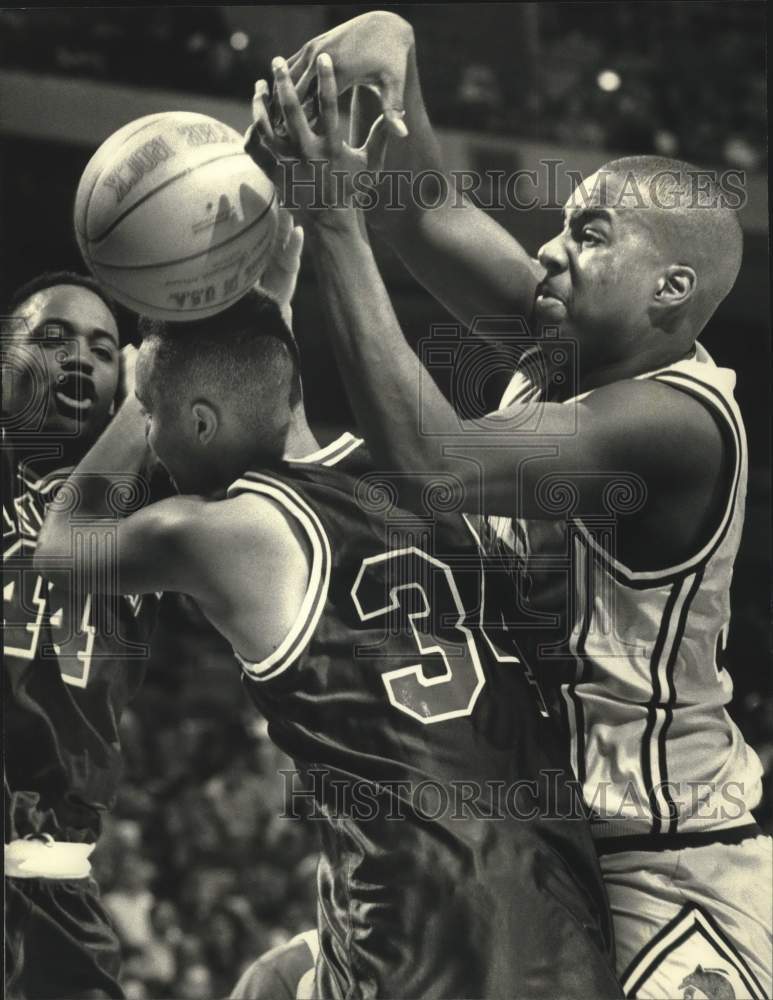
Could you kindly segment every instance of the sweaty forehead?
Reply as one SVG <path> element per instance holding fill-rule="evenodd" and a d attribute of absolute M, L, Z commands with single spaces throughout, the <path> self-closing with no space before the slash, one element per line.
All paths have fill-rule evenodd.
<path fill-rule="evenodd" d="M 607 220 L 619 235 L 627 233 L 636 238 L 644 235 L 652 237 L 662 232 L 665 221 L 663 217 L 666 213 L 657 210 L 652 203 L 645 186 L 640 185 L 633 177 L 623 177 L 610 171 L 600 170 L 582 181 L 572 193 L 564 205 L 565 220 L 580 219 L 584 213 Z"/>
<path fill-rule="evenodd" d="M 108 334 L 118 347 L 119 336 L 115 318 L 106 304 L 99 295 L 82 286 L 62 284 L 43 289 L 33 294 L 19 309 L 19 313 L 25 320 L 29 331 L 48 321 L 58 321 L 69 324 L 74 329 L 81 332 L 98 330 Z"/>
<path fill-rule="evenodd" d="M 612 218 L 616 219 L 633 209 L 650 207 L 651 203 L 646 190 L 632 177 L 624 177 L 606 170 L 600 170 L 583 180 L 573 191 L 563 206 L 566 215 L 575 214 L 582 210 L 606 210 Z"/>

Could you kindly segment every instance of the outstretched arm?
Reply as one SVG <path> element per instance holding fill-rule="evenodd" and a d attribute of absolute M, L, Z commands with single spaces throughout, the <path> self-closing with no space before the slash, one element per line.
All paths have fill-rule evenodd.
<path fill-rule="evenodd" d="M 144 418 L 134 397 L 127 400 L 106 432 L 77 467 L 48 513 L 35 552 L 35 568 L 45 576 L 67 574 L 81 591 L 102 594 L 128 594 L 170 591 L 190 594 L 213 625 L 249 660 L 259 662 L 280 646 L 294 626 L 303 603 L 309 576 L 308 546 L 300 532 L 279 507 L 267 497 L 247 494 L 216 502 L 193 496 L 175 496 L 127 514 L 120 492 L 136 485 L 126 467 L 137 467 L 144 450 Z"/>
<path fill-rule="evenodd" d="M 39 536 L 35 554 L 35 566 L 43 575 L 58 571 L 69 572 L 83 591 L 99 593 L 149 593 L 170 589 L 192 593 L 181 585 L 186 568 L 181 542 L 184 526 L 203 501 L 196 498 L 173 497 L 145 506 L 149 484 L 140 473 L 148 455 L 145 433 L 146 419 L 132 391 L 106 430 L 74 470 L 49 508 Z"/>
<path fill-rule="evenodd" d="M 366 221 L 386 239 L 416 278 L 467 327 L 480 315 L 530 315 L 536 286 L 543 272 L 516 240 L 457 189 L 457 182 L 447 170 L 422 97 L 412 26 L 396 14 L 382 11 L 361 15 L 312 40 L 288 60 L 288 69 L 302 101 L 316 76 L 316 58 L 326 52 L 332 59 L 341 93 L 359 84 L 378 93 L 391 135 L 384 164 L 384 176 L 378 188 L 379 204 L 365 213 Z M 431 172 L 444 178 L 445 197 L 437 207 L 422 207 L 412 196 L 411 179 L 424 172 L 423 195 L 429 204 L 435 203 L 437 192 L 431 192 Z M 271 124 L 267 110 L 259 100 L 254 107 L 259 129 Z M 395 209 L 383 209 L 393 199 L 400 206 Z M 354 134 L 359 130 L 355 101 Z"/>
<path fill-rule="evenodd" d="M 457 476 L 466 488 L 468 510 L 491 514 L 565 518 L 567 511 L 545 501 L 551 475 L 571 479 L 579 494 L 574 513 L 602 512 L 601 499 L 612 475 L 636 475 L 667 510 L 655 510 L 652 501 L 645 511 L 666 535 L 666 516 L 678 496 L 684 510 L 716 480 L 723 446 L 712 418 L 701 404 L 667 386 L 648 380 L 619 382 L 596 390 L 590 397 L 576 404 L 514 404 L 506 412 L 463 423 L 418 361 L 402 333 L 355 209 L 345 205 L 309 214 L 308 237 L 322 278 L 319 289 L 330 318 L 330 333 L 347 390 L 370 449 L 383 468 L 413 474 L 444 472 Z M 322 118 L 321 135 L 310 132 L 287 71 L 280 66 L 275 75 L 289 130 L 302 160 L 324 159 L 349 176 L 378 160 L 386 128 L 378 126 L 363 149 L 353 149 L 342 138 L 338 116 L 336 86 L 331 61 L 323 56 L 318 61 Z M 678 542 L 684 535 L 677 518 L 669 521 Z"/>

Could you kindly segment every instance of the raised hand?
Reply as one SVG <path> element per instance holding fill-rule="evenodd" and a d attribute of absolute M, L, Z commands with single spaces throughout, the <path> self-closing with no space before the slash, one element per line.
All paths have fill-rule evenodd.
<path fill-rule="evenodd" d="M 258 81 L 253 106 L 254 122 L 246 137 L 246 149 L 258 161 L 260 153 L 255 144 L 260 143 L 280 161 L 291 161 L 290 169 L 285 169 L 283 202 L 295 211 L 304 211 L 311 221 L 324 224 L 352 224 L 346 213 L 359 206 L 359 198 L 373 188 L 379 171 L 383 165 L 390 129 L 383 114 L 375 121 L 363 146 L 353 148 L 344 139 L 338 108 L 338 89 L 331 59 L 327 53 L 321 53 L 316 60 L 319 100 L 319 131 L 314 132 L 308 122 L 285 61 L 279 57 L 273 61 L 275 88 L 284 123 L 283 136 L 276 136 L 265 100 L 269 88 L 265 81 Z M 303 203 L 297 201 L 302 195 Z"/>
<path fill-rule="evenodd" d="M 367 86 L 379 94 L 383 114 L 389 131 L 400 138 L 409 134 L 402 119 L 404 94 L 409 54 L 414 46 L 413 30 L 408 22 L 395 13 L 376 11 L 358 16 L 312 39 L 287 60 L 288 71 L 301 103 L 313 94 L 313 82 L 317 74 L 317 59 L 323 53 L 330 55 L 335 71 L 339 93 L 343 93 L 356 85 Z"/>
<path fill-rule="evenodd" d="M 295 292 L 300 266 L 304 235 L 302 227 L 294 225 L 292 215 L 285 209 L 281 209 L 279 217 L 279 227 L 275 239 L 274 248 L 267 267 L 256 287 L 271 296 L 278 304 L 283 317 L 288 327 L 292 329 L 292 312 L 291 303 Z"/>

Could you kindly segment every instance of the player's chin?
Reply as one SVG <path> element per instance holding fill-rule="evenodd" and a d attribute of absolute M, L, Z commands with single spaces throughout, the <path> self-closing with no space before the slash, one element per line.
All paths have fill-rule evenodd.
<path fill-rule="evenodd" d="M 98 405 L 93 405 L 87 408 L 81 408 L 69 405 L 66 401 L 55 400 L 54 405 L 49 407 L 44 430 L 49 434 L 90 442 L 94 441 L 104 430 L 109 420 L 109 414 L 107 409 Z"/>
<path fill-rule="evenodd" d="M 561 322 L 567 318 L 567 307 L 563 300 L 553 296 L 540 294 L 534 299 L 534 312 L 537 317 L 545 321 Z"/>

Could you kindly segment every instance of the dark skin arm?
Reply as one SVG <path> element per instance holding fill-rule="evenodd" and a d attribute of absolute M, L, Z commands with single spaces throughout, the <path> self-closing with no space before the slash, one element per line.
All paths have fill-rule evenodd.
<path fill-rule="evenodd" d="M 73 472 L 63 494 L 73 502 L 52 504 L 41 532 L 35 554 L 35 568 L 44 575 L 70 573 L 84 592 L 107 594 L 127 594 L 174 591 L 192 596 L 212 623 L 246 659 L 261 660 L 280 644 L 297 618 L 308 581 L 308 548 L 299 532 L 273 502 L 261 496 L 243 495 L 217 502 L 194 496 L 177 496 L 149 505 L 124 517 L 110 502 L 109 485 L 125 479 L 126 467 L 137 468 L 145 454 L 145 419 L 135 396 L 127 400 L 106 431 Z"/>
<path fill-rule="evenodd" d="M 643 502 L 620 521 L 630 541 L 623 551 L 634 565 L 653 558 L 662 566 L 692 552 L 716 519 L 722 499 L 718 484 L 724 459 L 722 435 L 710 412 L 699 402 L 672 387 L 649 380 L 629 380 L 602 387 L 580 403 L 515 405 L 506 412 L 472 423 L 463 423 L 418 361 L 402 333 L 369 246 L 352 207 L 334 207 L 316 214 L 308 236 L 323 280 L 319 286 L 329 317 L 332 342 L 355 413 L 374 457 L 386 470 L 440 472 L 458 476 L 466 491 L 466 510 L 509 516 L 566 518 L 567 510 L 546 500 L 549 476 L 571 480 L 578 497 L 572 514 L 605 514 L 605 493 L 612 478 L 635 477 Z M 352 150 L 340 136 L 333 69 L 321 59 L 318 68 L 324 134 L 313 135 L 305 122 L 287 73 L 277 72 L 277 83 L 290 133 L 302 158 L 328 158 L 337 169 L 352 171 L 358 155 L 367 159 L 366 151 Z"/>
<path fill-rule="evenodd" d="M 313 39 L 288 60 L 288 70 L 302 101 L 317 71 L 316 59 L 323 51 L 332 57 L 340 94 L 359 84 L 352 125 L 354 141 L 362 140 L 364 133 L 358 110 L 375 104 L 364 88 L 374 91 L 383 109 L 390 138 L 383 165 L 384 172 L 403 171 L 412 177 L 429 170 L 444 175 L 449 196 L 439 207 L 423 208 L 410 197 L 411 185 L 393 178 L 379 186 L 380 206 L 389 202 L 390 187 L 399 198 L 399 210 L 372 209 L 363 214 L 369 225 L 378 230 L 421 284 L 467 327 L 479 315 L 530 315 L 535 289 L 545 272 L 508 232 L 463 195 L 457 196 L 455 178 L 448 172 L 426 110 L 420 84 L 413 31 L 409 23 L 395 13 L 379 11 L 361 15 Z M 259 133 L 265 136 L 271 132 L 267 113 L 260 101 L 253 107 Z M 428 181 L 422 193 L 432 203 L 435 196 Z M 288 147 L 274 142 L 274 151 L 281 155 Z"/>

